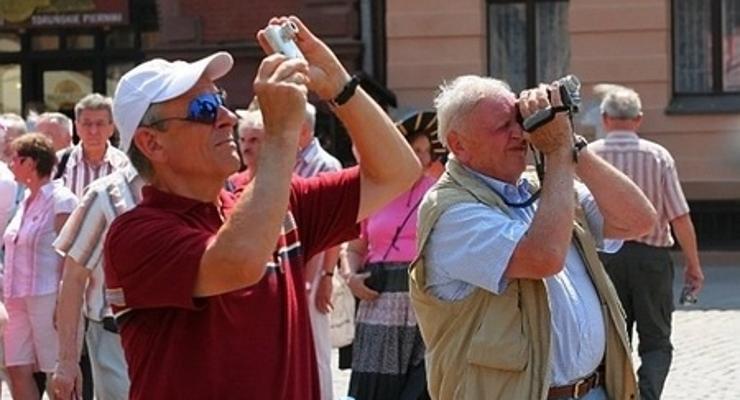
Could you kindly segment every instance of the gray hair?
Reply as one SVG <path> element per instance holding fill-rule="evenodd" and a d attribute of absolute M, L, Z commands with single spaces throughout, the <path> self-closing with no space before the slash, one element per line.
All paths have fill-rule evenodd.
<path fill-rule="evenodd" d="M 154 175 L 154 170 L 150 161 L 140 150 L 132 138 L 127 151 L 127 154 L 131 163 L 143 179 L 150 182 Z M 158 104 L 152 102 L 147 109 L 141 119 L 139 126 L 152 126 L 159 119 Z"/>
<path fill-rule="evenodd" d="M 242 129 L 249 127 L 255 127 L 263 130 L 264 124 L 261 112 L 259 109 L 239 109 L 235 111 L 239 118 L 238 122 L 237 131 L 240 137 Z"/>
<path fill-rule="evenodd" d="M 87 110 L 107 110 L 112 122 L 112 113 L 113 103 L 111 98 L 102 95 L 98 93 L 93 93 L 84 97 L 77 102 L 74 108 L 75 118 L 79 119 L 82 111 Z"/>
<path fill-rule="evenodd" d="M 448 147 L 447 136 L 451 130 L 458 128 L 461 121 L 471 112 L 481 99 L 499 96 L 503 93 L 511 92 L 510 87 L 504 82 L 494 78 L 471 75 L 464 75 L 456 78 L 449 83 L 445 82 L 439 87 L 440 91 L 434 100 L 434 106 L 437 112 L 438 126 L 438 137 L 443 146 Z"/>
<path fill-rule="evenodd" d="M 9 130 L 13 130 L 21 135 L 27 133 L 27 127 L 25 122 L 23 118 L 17 114 L 13 113 L 5 113 L 0 116 L 0 120 L 2 120 L 3 125 Z"/>
<path fill-rule="evenodd" d="M 73 124 L 71 119 L 62 113 L 56 112 L 44 112 L 37 117 L 35 124 L 37 125 L 42 122 L 49 122 L 54 123 L 61 126 L 66 130 L 70 137 L 72 137 L 73 128 L 72 127 Z"/>
<path fill-rule="evenodd" d="M 637 92 L 630 88 L 617 86 L 605 94 L 600 106 L 601 114 L 612 118 L 625 120 L 637 118 L 642 115 L 642 107 L 640 98 Z"/>

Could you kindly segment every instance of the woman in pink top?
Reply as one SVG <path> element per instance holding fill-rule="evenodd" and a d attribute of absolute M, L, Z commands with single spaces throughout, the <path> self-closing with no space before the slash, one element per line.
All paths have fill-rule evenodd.
<path fill-rule="evenodd" d="M 358 400 L 376 399 L 380 400 L 409 399 L 427 399 L 424 365 L 424 348 L 408 293 L 408 265 L 416 255 L 416 232 L 418 207 L 425 193 L 436 181 L 426 175 L 419 178 L 410 189 L 363 222 L 361 238 L 349 243 L 344 254 L 343 261 L 350 271 L 347 278 L 348 285 L 360 302 L 356 318 L 356 328 L 352 351 L 352 372 L 348 394 Z M 433 157 L 431 133 L 436 129 L 436 117 L 423 113 L 415 115 L 399 127 L 416 153 L 424 168 L 428 167 Z"/>
<path fill-rule="evenodd" d="M 4 296 L 9 319 L 4 335 L 5 357 L 13 398 L 22 399 L 36 399 L 40 397 L 33 376 L 34 371 L 53 372 L 58 351 L 57 333 L 52 323 L 62 266 L 62 257 L 55 252 L 52 244 L 67 218 L 77 203 L 76 196 L 58 181 L 53 181 L 49 178 L 57 160 L 50 140 L 41 134 L 32 133 L 21 136 L 11 143 L 12 155 L 10 166 L 17 182 L 24 184 L 29 189 L 4 234 L 5 254 Z"/>

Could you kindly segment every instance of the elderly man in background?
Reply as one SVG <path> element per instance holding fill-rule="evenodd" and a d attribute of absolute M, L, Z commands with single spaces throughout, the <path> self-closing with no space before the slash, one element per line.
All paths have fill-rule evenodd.
<path fill-rule="evenodd" d="M 604 265 L 613 282 L 626 313 L 627 330 L 631 338 L 634 325 L 638 331 L 641 365 L 638 371 L 640 392 L 643 399 L 659 399 L 671 364 L 673 347 L 670 340 L 672 313 L 674 309 L 673 283 L 674 271 L 669 251 L 674 243 L 671 227 L 679 243 L 685 260 L 684 279 L 686 290 L 695 297 L 702 288 L 704 278 L 699 258 L 695 231 L 691 219 L 688 206 L 679 181 L 674 159 L 664 147 L 656 143 L 639 137 L 637 133 L 642 121 L 641 99 L 636 91 L 625 87 L 614 87 L 604 97 L 601 104 L 602 123 L 608 136 L 589 145 L 589 149 L 629 176 L 645 193 L 658 213 L 658 222 L 648 233 L 628 242 L 615 254 L 602 254 Z"/>
<path fill-rule="evenodd" d="M 329 400 L 333 399 L 333 384 L 331 366 L 330 320 L 329 313 L 332 308 L 331 300 L 332 292 L 332 278 L 334 274 L 338 259 L 340 246 L 335 246 L 311 258 L 306 265 L 306 281 L 308 289 L 309 302 L 308 306 L 317 360 L 322 400 Z M 315 137 L 316 107 L 307 102 L 304 122 L 298 140 L 298 157 L 294 172 L 300 177 L 309 177 L 327 172 L 338 171 L 342 169 L 341 163 L 321 146 L 319 139 Z"/>
<path fill-rule="evenodd" d="M 27 132 L 26 124 L 23 118 L 14 113 L 7 113 L 0 115 L 0 125 L 2 125 L 5 133 L 0 144 L 0 160 L 8 164 L 10 161 L 12 153 L 12 149 L 10 148 L 10 144 L 13 140 Z"/>
<path fill-rule="evenodd" d="M 55 176 L 61 177 L 67 187 L 71 189 L 80 198 L 86 187 L 93 181 L 129 165 L 129 160 L 125 154 L 110 144 L 109 140 L 115 129 L 112 117 L 112 99 L 107 97 L 94 93 L 81 98 L 75 106 L 75 126 L 80 140 L 79 143 L 60 156 L 60 162 Z"/>
<path fill-rule="evenodd" d="M 51 139 L 55 150 L 58 154 L 58 159 L 63 154 L 59 152 L 69 149 L 72 143 L 73 131 L 72 120 L 64 114 L 57 112 L 45 112 L 37 117 L 34 130 L 45 135 Z"/>
<path fill-rule="evenodd" d="M 430 190 L 421 206 L 419 220 L 419 255 L 411 270 L 411 297 L 427 349 L 426 357 L 429 392 L 434 399 L 635 399 L 636 386 L 620 303 L 598 258 L 596 248 L 612 249 L 622 243 L 618 239 L 638 237 L 652 228 L 656 213 L 638 187 L 624 175 L 588 150 L 580 138 L 576 144 L 567 109 L 561 105 L 557 84 L 523 91 L 518 99 L 505 83 L 491 78 L 464 75 L 443 86 L 435 102 L 438 114 L 440 140 L 453 153 L 438 184 Z M 528 141 L 545 156 L 545 173 L 539 195 L 535 195 L 538 185 L 524 175 Z M 528 117 L 542 109 L 552 118 L 527 136 L 517 118 Z"/>
<path fill-rule="evenodd" d="M 259 109 L 251 109 L 247 110 L 236 110 L 239 120 L 237 127 L 237 133 L 242 161 L 245 167 L 243 171 L 238 172 L 229 177 L 230 186 L 234 188 L 234 192 L 238 197 L 243 192 L 249 182 L 253 179 L 257 164 L 257 159 L 265 133 L 262 115 Z"/>

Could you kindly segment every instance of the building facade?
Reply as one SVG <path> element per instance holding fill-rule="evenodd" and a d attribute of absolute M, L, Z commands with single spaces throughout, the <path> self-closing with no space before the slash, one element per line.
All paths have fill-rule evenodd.
<path fill-rule="evenodd" d="M 693 210 L 702 248 L 740 248 L 740 0 L 627 0 L 620 2 L 601 0 L 279 0 L 267 1 L 219 0 L 4 0 L 0 2 L 0 112 L 59 111 L 70 113 L 72 105 L 91 90 L 112 95 L 119 77 L 140 61 L 156 57 L 194 59 L 218 50 L 229 50 L 237 60 L 233 71 L 219 83 L 228 90 L 230 107 L 245 107 L 252 98 L 251 85 L 263 54 L 253 36 L 274 15 L 297 14 L 333 48 L 350 71 L 363 71 L 368 79 L 363 85 L 387 105 L 397 105 L 390 113 L 398 119 L 411 110 L 430 108 L 439 83 L 465 73 L 489 75 L 507 80 L 516 91 L 573 72 L 583 81 L 584 110 L 578 119 L 578 130 L 590 137 L 599 136 L 598 95 L 593 89 L 602 82 L 631 86 L 642 95 L 645 114 L 642 135 L 667 147 L 675 156 L 683 186 Z M 348 140 L 326 108 L 320 106 L 319 124 L 326 146 L 346 162 L 351 159 Z"/>
<path fill-rule="evenodd" d="M 740 0 L 627 0 L 619 2 L 600 0 L 463 0 L 452 2 L 437 0 L 387 0 L 387 85 L 397 94 L 400 105 L 428 109 L 440 83 L 462 74 L 483 74 L 507 80 L 515 91 L 571 73 L 577 75 L 583 83 L 584 110 L 578 120 L 578 129 L 590 137 L 599 136 L 598 95 L 593 89 L 600 83 L 614 83 L 632 87 L 642 95 L 645 116 L 640 134 L 665 146 L 675 157 L 682 184 L 690 203 L 702 249 L 740 249 Z"/>
<path fill-rule="evenodd" d="M 228 102 L 231 107 L 246 107 L 252 98 L 252 84 L 258 65 L 264 55 L 255 38 L 256 32 L 267 24 L 272 16 L 298 14 L 315 33 L 326 40 L 350 71 L 364 70 L 374 75 L 383 74 L 382 62 L 372 56 L 381 53 L 382 40 L 374 40 L 372 26 L 383 26 L 382 10 L 370 0 L 276 0 L 268 1 L 210 0 L 1 0 L 0 5 L 0 113 L 11 112 L 26 116 L 29 112 L 61 111 L 71 115 L 73 104 L 83 96 L 94 91 L 112 96 L 119 78 L 140 61 L 157 57 L 193 60 L 219 50 L 228 50 L 235 58 L 234 70 L 219 82 L 228 91 Z M 320 122 L 333 131 L 337 130 L 336 123 L 324 113 Z"/>

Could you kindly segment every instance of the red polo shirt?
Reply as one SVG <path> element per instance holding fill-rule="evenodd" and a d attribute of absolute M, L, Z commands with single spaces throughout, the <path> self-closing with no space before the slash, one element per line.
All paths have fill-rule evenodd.
<path fill-rule="evenodd" d="M 142 204 L 114 220 L 105 242 L 105 270 L 108 298 L 120 323 L 122 342 L 129 367 L 131 399 L 319 399 L 319 388 L 303 272 L 304 262 L 320 251 L 356 237 L 360 231 L 356 222 L 360 194 L 359 171 L 355 168 L 308 179 L 294 179 L 291 185 L 290 205 L 273 258 L 264 277 L 254 286 L 213 297 L 193 298 L 192 293 L 200 261 L 207 243 L 222 224 L 217 206 L 161 192 L 152 187 L 144 187 Z M 224 192 L 222 196 L 223 212 L 227 215 L 234 201 Z"/>

